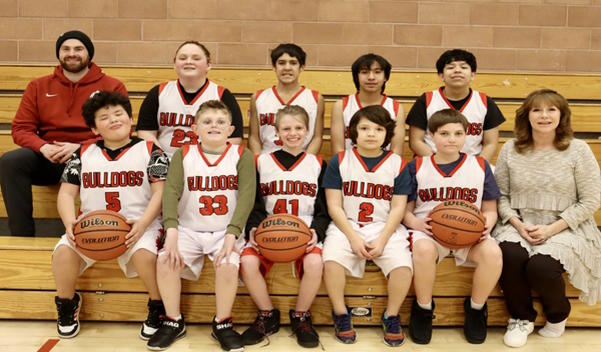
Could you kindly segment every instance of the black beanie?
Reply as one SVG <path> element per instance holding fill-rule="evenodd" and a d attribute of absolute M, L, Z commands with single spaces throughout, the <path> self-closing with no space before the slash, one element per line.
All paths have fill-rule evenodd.
<path fill-rule="evenodd" d="M 90 38 L 84 33 L 80 31 L 74 30 L 65 32 L 59 36 L 56 42 L 56 55 L 59 59 L 59 50 L 64 41 L 71 39 L 76 39 L 80 41 L 85 46 L 87 50 L 89 55 L 89 59 L 92 60 L 94 53 L 94 46 Z"/>

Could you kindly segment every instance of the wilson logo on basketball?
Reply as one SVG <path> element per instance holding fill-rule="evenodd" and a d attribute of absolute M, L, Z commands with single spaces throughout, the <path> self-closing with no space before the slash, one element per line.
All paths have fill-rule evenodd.
<path fill-rule="evenodd" d="M 478 222 L 472 219 L 466 217 L 453 215 L 454 214 L 445 214 L 447 213 L 441 215 L 442 219 L 446 219 L 469 225 L 474 225 L 474 226 L 478 224 Z"/>
<path fill-rule="evenodd" d="M 115 220 L 105 220 L 98 218 L 93 218 L 89 219 L 85 219 L 80 222 L 80 225 L 81 229 L 87 228 L 88 227 L 109 226 L 118 227 L 119 225 L 119 221 Z"/>
<path fill-rule="evenodd" d="M 108 236 L 110 237 L 96 238 L 84 238 L 82 239 L 82 243 L 86 244 L 90 244 L 107 243 L 118 241 L 120 238 L 120 236 Z"/>
<path fill-rule="evenodd" d="M 300 228 L 300 226 L 298 222 L 294 221 L 289 221 L 283 220 L 279 218 L 274 218 L 276 219 L 267 219 L 265 220 L 260 224 L 263 229 L 273 226 L 291 226 L 296 228 Z"/>

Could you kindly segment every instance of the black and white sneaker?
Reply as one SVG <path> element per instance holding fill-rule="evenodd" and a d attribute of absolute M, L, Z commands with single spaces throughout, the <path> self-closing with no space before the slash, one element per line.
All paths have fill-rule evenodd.
<path fill-rule="evenodd" d="M 259 311 L 255 320 L 252 325 L 247 328 L 241 335 L 244 345 L 253 345 L 259 343 L 269 336 L 278 332 L 280 327 L 280 311 L 276 309 L 265 311 Z"/>
<path fill-rule="evenodd" d="M 160 327 L 148 341 L 147 346 L 148 350 L 157 350 L 159 351 L 167 349 L 170 346 L 177 340 L 185 336 L 186 335 L 186 331 L 183 314 L 179 320 L 173 320 L 165 316 L 162 321 Z"/>
<path fill-rule="evenodd" d="M 223 351 L 230 352 L 240 352 L 244 350 L 244 346 L 242 336 L 237 332 L 233 329 L 233 325 L 232 318 L 230 317 L 224 319 L 220 322 L 216 322 L 214 317 L 212 325 L 212 337 L 218 340 Z"/>
<path fill-rule="evenodd" d="M 312 323 L 311 316 L 309 311 L 303 312 L 297 312 L 290 308 L 289 313 L 292 333 L 296 335 L 297 343 L 301 346 L 307 348 L 313 348 L 319 346 L 319 336 Z"/>
<path fill-rule="evenodd" d="M 55 295 L 55 302 L 58 314 L 57 325 L 57 331 L 60 338 L 73 338 L 78 334 L 80 329 L 79 318 L 79 314 L 82 302 L 82 299 L 80 294 L 76 292 L 73 299 L 62 299 Z"/>
<path fill-rule="evenodd" d="M 151 300 L 149 299 L 147 304 L 148 310 L 148 315 L 146 320 L 142 324 L 139 335 L 142 340 L 149 340 L 160 327 L 161 325 L 162 317 L 166 315 L 165 310 L 162 300 Z"/>

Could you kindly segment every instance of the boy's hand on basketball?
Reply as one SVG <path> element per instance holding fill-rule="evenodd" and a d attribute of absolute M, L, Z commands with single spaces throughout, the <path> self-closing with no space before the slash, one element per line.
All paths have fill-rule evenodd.
<path fill-rule="evenodd" d="M 423 218 L 418 218 L 416 221 L 416 225 L 415 229 L 431 236 L 433 236 L 432 231 L 431 233 L 432 226 L 428 225 L 431 219 L 430 217 L 425 217 Z"/>
<path fill-rule="evenodd" d="M 67 239 L 72 246 L 76 248 L 75 238 L 73 233 L 73 229 L 75 224 L 77 221 L 76 219 L 71 219 L 73 220 L 68 220 L 64 223 L 65 227 L 65 232 Z"/>
<path fill-rule="evenodd" d="M 369 253 L 369 249 L 372 247 L 368 247 L 367 243 L 360 237 L 356 234 L 350 241 L 351 247 L 354 253 L 358 256 L 364 259 L 371 259 L 371 255 Z"/>
<path fill-rule="evenodd" d="M 129 233 L 125 236 L 126 240 L 125 244 L 127 248 L 129 248 L 133 245 L 141 238 L 145 231 L 146 226 L 145 226 L 141 224 L 139 219 L 129 219 L 128 218 L 127 223 L 131 225 L 131 229 Z"/>
<path fill-rule="evenodd" d="M 257 244 L 255 240 L 255 234 L 257 229 L 258 228 L 254 227 L 249 231 L 249 242 L 253 248 L 258 252 L 256 253 L 260 253 L 260 251 Z"/>
<path fill-rule="evenodd" d="M 314 229 L 310 229 L 312 236 L 311 240 L 307 243 L 307 247 L 305 252 L 307 253 L 311 252 L 314 248 L 317 242 L 318 237 Z"/>
<path fill-rule="evenodd" d="M 216 255 L 214 262 L 214 267 L 216 268 L 220 266 L 223 259 L 226 259 L 226 264 L 230 264 L 230 256 L 232 251 L 239 252 L 239 251 L 234 245 L 236 241 L 236 236 L 232 234 L 226 234 L 224 240 L 223 246 Z"/>
<path fill-rule="evenodd" d="M 177 229 L 173 228 L 167 229 L 166 237 L 163 248 L 166 253 L 158 258 L 167 263 L 171 269 L 176 270 L 181 269 L 184 263 L 183 258 L 180 253 L 178 247 L 178 242 Z"/>

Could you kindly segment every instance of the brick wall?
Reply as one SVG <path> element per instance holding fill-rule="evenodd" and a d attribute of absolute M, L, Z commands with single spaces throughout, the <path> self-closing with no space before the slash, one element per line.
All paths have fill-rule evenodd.
<path fill-rule="evenodd" d="M 395 69 L 432 69 L 436 58 L 446 48 L 458 47 L 467 48 L 477 55 L 480 67 L 487 70 L 601 72 L 601 0 L 532 0 L 472 1 L 466 0 L 422 1 L 340 0 L 0 0 L 0 64 L 17 63 L 55 63 L 54 46 L 56 36 L 66 30 L 76 28 L 88 32 L 96 44 L 96 63 L 126 65 L 169 65 L 178 44 L 185 39 L 195 39 L 207 44 L 217 66 L 268 66 L 268 50 L 280 42 L 296 42 L 308 52 L 308 67 L 348 67 L 357 56 L 370 51 L 382 54 L 391 61 Z"/>

